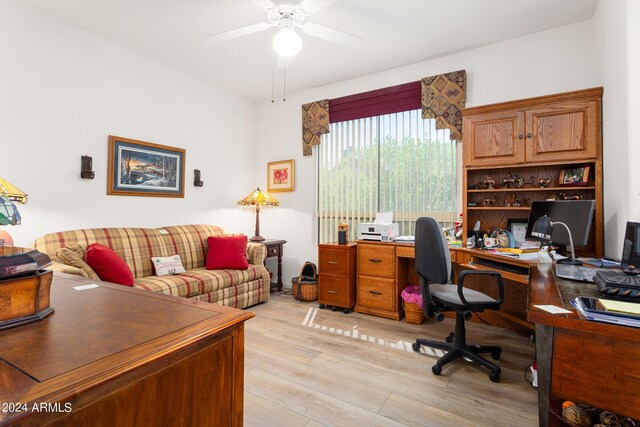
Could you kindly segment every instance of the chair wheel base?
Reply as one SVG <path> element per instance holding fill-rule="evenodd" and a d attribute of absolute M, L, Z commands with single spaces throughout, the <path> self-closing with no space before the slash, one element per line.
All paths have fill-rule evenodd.
<path fill-rule="evenodd" d="M 455 333 L 450 333 L 445 339 L 446 342 L 448 343 L 452 343 L 454 341 Z"/>
<path fill-rule="evenodd" d="M 319 309 L 325 309 L 326 307 L 326 305 L 324 304 L 319 304 Z"/>
<path fill-rule="evenodd" d="M 492 371 L 489 373 L 489 377 L 491 381 L 495 383 L 499 382 L 500 371 Z"/>
<path fill-rule="evenodd" d="M 492 352 L 491 354 L 491 358 L 494 360 L 500 360 L 501 354 L 501 352 Z"/>
<path fill-rule="evenodd" d="M 442 371 L 442 367 L 441 367 L 438 365 L 434 365 L 432 368 L 432 370 L 433 374 L 437 375 L 441 375 Z"/>
<path fill-rule="evenodd" d="M 416 352 L 420 350 L 421 345 L 419 343 L 415 342 L 412 345 L 412 347 L 413 351 L 417 351 Z"/>

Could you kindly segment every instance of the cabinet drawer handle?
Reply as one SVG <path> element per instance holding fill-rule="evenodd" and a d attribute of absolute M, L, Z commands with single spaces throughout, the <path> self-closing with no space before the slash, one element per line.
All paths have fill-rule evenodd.
<path fill-rule="evenodd" d="M 368 292 L 374 295 L 381 295 L 382 293 L 378 291 L 370 291 Z"/>
<path fill-rule="evenodd" d="M 328 264 L 331 264 L 334 265 L 339 263 L 336 261 L 328 261 Z"/>
<path fill-rule="evenodd" d="M 383 261 L 380 259 L 369 259 L 369 261 L 375 263 L 379 263 Z"/>
<path fill-rule="evenodd" d="M 527 133 L 526 137 L 527 135 L 527 138 L 532 138 L 532 133 Z"/>
<path fill-rule="evenodd" d="M 524 135 L 522 134 L 518 134 L 518 139 L 523 139 L 524 137 Z"/>
<path fill-rule="evenodd" d="M 328 290 L 328 293 L 331 294 L 338 294 L 338 291 L 330 290 Z"/>

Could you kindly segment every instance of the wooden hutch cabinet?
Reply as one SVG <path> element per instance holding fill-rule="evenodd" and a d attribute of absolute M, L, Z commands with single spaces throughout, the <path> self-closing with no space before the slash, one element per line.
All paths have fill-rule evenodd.
<path fill-rule="evenodd" d="M 467 234 L 479 219 L 482 231 L 494 227 L 506 228 L 509 219 L 528 219 L 531 201 L 577 197 L 596 201 L 596 208 L 589 247 L 581 251 L 584 255 L 603 256 L 602 161 L 602 142 L 601 109 L 602 87 L 584 90 L 463 109 L 463 216 Z M 581 167 L 589 165 L 589 176 L 586 185 L 561 186 L 559 180 L 561 170 Z M 513 185 L 509 187 L 501 186 L 501 181 L 509 176 L 515 176 L 530 182 L 517 188 Z M 484 188 L 480 183 L 488 176 L 496 182 L 495 188 Z M 552 181 L 548 187 L 541 187 L 538 180 L 551 177 Z"/>

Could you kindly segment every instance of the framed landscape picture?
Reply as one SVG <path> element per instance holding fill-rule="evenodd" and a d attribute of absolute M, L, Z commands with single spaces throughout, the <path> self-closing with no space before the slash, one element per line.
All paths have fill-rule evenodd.
<path fill-rule="evenodd" d="M 284 161 L 269 162 L 267 166 L 267 192 L 275 192 L 294 191 L 294 160 L 282 160 Z"/>
<path fill-rule="evenodd" d="M 109 146 L 107 194 L 112 195 L 166 197 L 184 197 L 184 182 L 185 150 L 178 148 L 109 135 Z"/>

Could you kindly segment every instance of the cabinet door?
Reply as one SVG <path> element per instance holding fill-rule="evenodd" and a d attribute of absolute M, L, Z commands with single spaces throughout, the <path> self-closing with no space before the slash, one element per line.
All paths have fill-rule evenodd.
<path fill-rule="evenodd" d="M 485 166 L 523 163 L 525 158 L 524 145 L 524 113 L 520 111 L 507 111 L 503 112 L 480 114 L 463 118 L 463 131 L 464 139 L 463 148 L 466 166 Z"/>
<path fill-rule="evenodd" d="M 591 159 L 597 158 L 597 127 L 598 103 L 594 100 L 583 100 L 530 109 L 526 111 L 526 162 Z"/>

